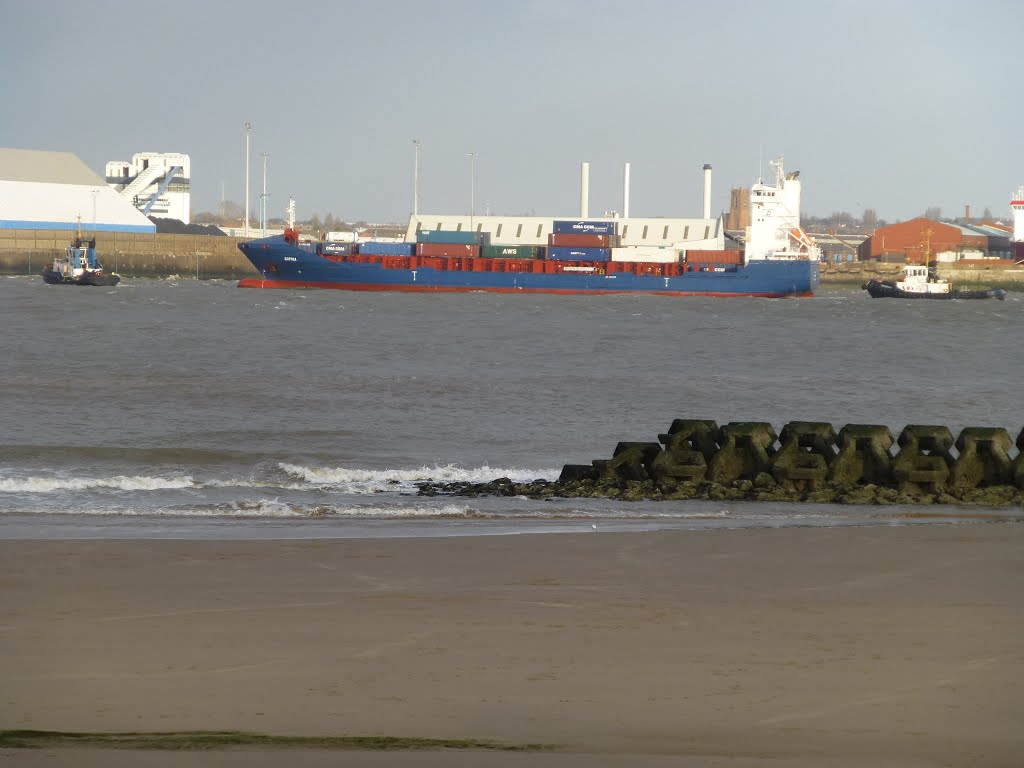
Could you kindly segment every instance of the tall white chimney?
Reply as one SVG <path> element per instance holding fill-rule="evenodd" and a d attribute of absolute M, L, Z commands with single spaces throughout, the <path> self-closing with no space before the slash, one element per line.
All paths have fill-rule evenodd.
<path fill-rule="evenodd" d="M 703 219 L 711 219 L 711 180 L 712 168 L 710 164 L 705 164 L 703 167 Z"/>
<path fill-rule="evenodd" d="M 580 218 L 588 218 L 589 214 L 589 162 L 583 162 L 581 166 L 581 191 Z"/>
<path fill-rule="evenodd" d="M 630 164 L 628 161 L 624 166 L 624 178 L 623 201 L 623 218 L 629 218 L 630 184 Z"/>

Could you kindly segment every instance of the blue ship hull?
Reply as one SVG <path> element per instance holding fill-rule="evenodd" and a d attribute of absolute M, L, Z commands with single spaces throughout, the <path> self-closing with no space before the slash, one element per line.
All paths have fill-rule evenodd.
<path fill-rule="evenodd" d="M 606 265 L 568 267 L 569 271 L 546 273 L 523 271 L 485 271 L 481 269 L 440 269 L 422 264 L 409 268 L 394 265 L 408 263 L 409 257 L 384 257 L 372 262 L 340 261 L 322 257 L 309 249 L 286 242 L 282 235 L 240 243 L 239 248 L 260 273 L 261 277 L 242 279 L 239 287 L 260 288 L 327 288 L 331 289 L 436 292 L 480 291 L 602 294 L 636 292 L 680 296 L 747 296 L 770 297 L 811 296 L 818 289 L 819 263 L 811 260 L 772 260 L 754 261 L 745 266 L 729 266 L 720 271 L 693 271 L 671 276 L 637 274 L 606 270 Z M 502 260 L 488 259 L 489 267 Z M 461 265 L 469 259 L 453 260 Z"/>

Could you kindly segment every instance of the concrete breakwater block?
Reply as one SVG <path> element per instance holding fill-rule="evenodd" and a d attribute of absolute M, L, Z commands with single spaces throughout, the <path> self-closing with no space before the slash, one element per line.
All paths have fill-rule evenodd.
<path fill-rule="evenodd" d="M 610 459 L 595 459 L 591 465 L 565 465 L 557 483 L 648 484 L 662 492 L 670 492 L 682 484 L 708 484 L 727 485 L 747 482 L 762 489 L 772 486 L 788 492 L 812 493 L 826 489 L 889 488 L 906 497 L 934 496 L 954 492 L 961 495 L 981 489 L 1009 487 L 1024 489 L 1024 428 L 1013 443 L 1009 432 L 1003 427 L 966 427 L 955 440 L 948 427 L 939 425 L 906 425 L 895 442 L 888 426 L 871 424 L 847 424 L 837 432 L 830 423 L 798 421 L 786 423 L 779 434 L 767 422 L 731 422 L 721 426 L 708 419 L 675 419 L 666 433 L 658 435 L 659 442 L 620 442 Z M 1017 456 L 1009 455 L 1016 444 Z"/>

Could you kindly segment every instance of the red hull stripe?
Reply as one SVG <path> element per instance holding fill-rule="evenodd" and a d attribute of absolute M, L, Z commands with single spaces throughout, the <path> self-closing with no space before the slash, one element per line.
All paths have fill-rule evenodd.
<path fill-rule="evenodd" d="M 449 287 L 398 285 L 385 285 L 358 283 L 311 282 L 266 280 L 257 278 L 246 278 L 239 282 L 238 287 L 246 288 L 284 289 L 291 288 L 333 289 L 355 291 L 388 291 L 427 293 L 451 293 L 474 292 L 503 293 L 541 293 L 566 295 L 571 294 L 617 294 L 630 293 L 674 296 L 739 297 L 780 298 L 801 297 L 814 297 L 812 291 L 798 294 L 769 292 L 752 292 L 748 293 L 691 291 L 594 290 L 505 288 L 491 287 Z"/>

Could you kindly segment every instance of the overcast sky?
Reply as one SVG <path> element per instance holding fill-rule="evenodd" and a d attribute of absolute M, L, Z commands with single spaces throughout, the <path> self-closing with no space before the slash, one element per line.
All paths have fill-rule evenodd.
<path fill-rule="evenodd" d="M 102 176 L 106 164 L 146 150 L 191 155 L 193 211 L 216 210 L 221 199 L 244 202 L 245 121 L 251 121 L 251 210 L 257 210 L 266 151 L 270 216 L 280 216 L 293 196 L 301 219 L 330 212 L 350 220 L 404 221 L 413 205 L 414 138 L 421 141 L 420 212 L 469 213 L 471 192 L 470 152 L 475 152 L 475 212 L 575 216 L 579 209 L 580 162 L 590 162 L 590 214 L 622 208 L 623 164 L 630 161 L 632 216 L 700 216 L 703 163 L 713 165 L 713 211 L 727 209 L 730 189 L 769 175 L 768 159 L 780 154 L 804 182 L 803 213 L 820 216 L 843 210 L 859 217 L 867 207 L 889 221 L 909 218 L 937 205 L 947 217 L 984 211 L 1008 218 L 1008 201 L 1024 179 L 1024 90 L 1020 80 L 1024 4 L 1017 0 L 759 1 L 611 0 L 294 0 L 287 2 L 217 0 L 147 3 L 136 0 L 0 0 L 0 146 L 71 151 Z"/>

